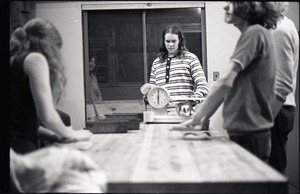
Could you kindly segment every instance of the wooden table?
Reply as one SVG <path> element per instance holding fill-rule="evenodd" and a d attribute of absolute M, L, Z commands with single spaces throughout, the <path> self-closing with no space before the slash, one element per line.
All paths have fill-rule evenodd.
<path fill-rule="evenodd" d="M 123 134 L 98 134 L 93 136 L 92 140 L 94 144 L 93 148 L 87 152 L 103 169 L 106 172 L 108 181 L 108 192 L 130 192 L 141 193 L 145 192 L 164 193 L 184 193 L 188 192 L 205 193 L 236 193 L 277 192 L 287 193 L 287 178 L 283 176 L 253 155 L 238 145 L 230 141 L 226 137 L 216 130 L 210 129 L 213 139 L 211 140 L 186 140 L 182 139 L 183 132 L 177 131 L 169 131 L 173 124 L 144 124 L 140 130 L 131 130 Z"/>

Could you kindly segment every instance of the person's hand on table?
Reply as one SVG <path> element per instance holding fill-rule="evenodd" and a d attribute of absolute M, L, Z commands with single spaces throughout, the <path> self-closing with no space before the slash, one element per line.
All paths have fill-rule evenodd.
<path fill-rule="evenodd" d="M 79 140 L 80 142 L 80 140 L 84 141 L 86 140 L 90 140 L 93 134 L 88 130 L 85 130 L 81 129 L 83 130 L 76 131 L 76 135 L 75 135 L 76 137 L 75 138 Z"/>
<path fill-rule="evenodd" d="M 68 143 L 72 142 L 85 141 L 89 141 L 91 138 L 93 134 L 90 131 L 86 130 L 78 130 L 78 131 L 73 129 L 73 128 L 70 127 L 70 131 L 68 136 L 67 137 L 63 137 L 58 141 L 61 142 Z"/>
<path fill-rule="evenodd" d="M 176 126 L 176 127 L 189 128 L 193 128 L 195 130 L 199 130 L 203 129 L 203 125 L 205 124 L 206 118 L 205 116 L 201 118 L 202 117 L 198 117 L 200 116 L 196 114 L 194 115 L 189 119 L 185 121 L 184 121 Z"/>
<path fill-rule="evenodd" d="M 205 127 L 204 122 L 205 124 L 206 119 L 202 118 L 200 123 L 199 120 L 195 119 L 195 117 L 191 117 L 193 118 L 187 120 L 172 128 L 172 130 L 179 131 L 183 131 L 182 138 L 182 139 L 187 140 L 211 140 L 212 138 L 212 136 L 210 132 L 208 131 L 208 127 Z"/>

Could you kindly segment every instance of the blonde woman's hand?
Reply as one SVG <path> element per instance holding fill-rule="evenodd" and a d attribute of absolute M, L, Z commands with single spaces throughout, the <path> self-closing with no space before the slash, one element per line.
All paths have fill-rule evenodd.
<path fill-rule="evenodd" d="M 81 130 L 77 130 L 76 133 L 76 137 L 80 142 L 80 140 L 82 141 L 86 141 L 90 140 L 93 134 L 88 130 L 80 129 Z"/>
<path fill-rule="evenodd" d="M 64 137 L 61 138 L 59 142 L 70 143 L 70 142 L 85 141 L 89 141 L 91 138 L 93 134 L 90 131 L 81 129 L 79 130 L 75 130 L 71 127 L 67 127 L 69 131 L 68 135 Z"/>

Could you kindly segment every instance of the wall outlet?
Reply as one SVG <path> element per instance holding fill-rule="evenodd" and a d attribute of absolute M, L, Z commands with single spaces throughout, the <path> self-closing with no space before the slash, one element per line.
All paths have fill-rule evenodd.
<path fill-rule="evenodd" d="M 219 72 L 217 71 L 218 72 L 213 72 L 213 81 L 215 81 L 219 79 Z"/>

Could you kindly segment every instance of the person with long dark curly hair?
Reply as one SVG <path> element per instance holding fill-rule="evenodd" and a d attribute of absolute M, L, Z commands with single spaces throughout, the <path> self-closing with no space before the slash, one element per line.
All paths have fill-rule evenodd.
<path fill-rule="evenodd" d="M 241 33 L 228 65 L 229 71 L 218 80 L 211 89 L 205 101 L 201 103 L 198 110 L 191 119 L 180 124 L 184 126 L 194 125 L 199 125 L 211 116 L 223 102 L 223 120 L 224 118 L 223 128 L 227 130 L 230 140 L 234 141 L 267 163 L 270 154 L 271 142 L 271 138 L 270 129 L 273 125 L 274 121 L 272 110 L 275 98 L 275 94 L 274 90 L 276 73 L 276 60 L 274 40 L 272 38 L 271 29 L 276 28 L 278 15 L 273 2 L 245 2 L 235 1 L 233 2 L 228 2 L 224 8 L 225 12 L 225 22 L 233 25 L 239 29 Z"/>
<path fill-rule="evenodd" d="M 9 127 L 11 136 L 10 143 L 11 148 L 16 152 L 22 154 L 28 153 L 38 149 L 38 134 L 49 134 L 57 136 L 62 140 L 70 141 L 89 140 L 91 133 L 84 130 L 75 130 L 70 127 L 66 127 L 62 121 L 57 111 L 56 106 L 60 99 L 63 93 L 66 80 L 60 52 L 62 45 L 62 39 L 60 34 L 53 24 L 48 21 L 37 18 L 29 21 L 22 27 L 17 28 L 11 35 L 10 44 L 10 114 Z"/>
<path fill-rule="evenodd" d="M 164 86 L 168 91 L 171 98 L 184 97 L 188 98 L 192 97 L 199 98 L 204 98 L 208 94 L 209 90 L 207 80 L 203 71 L 200 61 L 196 55 L 188 51 L 183 33 L 179 26 L 175 25 L 170 25 L 165 28 L 162 32 L 161 40 L 161 44 L 159 49 L 159 53 L 157 57 L 154 61 L 152 65 L 149 84 L 160 86 Z M 170 112 L 173 107 L 172 103 L 176 103 L 176 99 L 167 107 Z"/>

